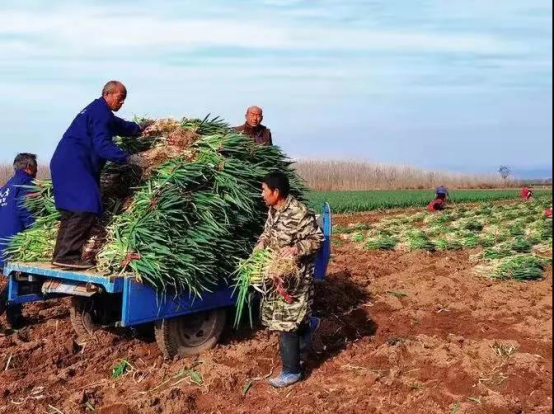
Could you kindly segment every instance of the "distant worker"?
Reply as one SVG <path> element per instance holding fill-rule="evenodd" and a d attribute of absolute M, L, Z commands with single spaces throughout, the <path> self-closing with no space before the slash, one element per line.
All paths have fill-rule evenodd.
<path fill-rule="evenodd" d="M 433 212 L 437 211 L 441 211 L 444 210 L 445 206 L 445 204 L 444 199 L 438 198 L 437 198 L 428 204 L 427 208 L 428 210 Z"/>
<path fill-rule="evenodd" d="M 242 133 L 252 139 L 257 144 L 269 146 L 273 145 L 271 131 L 261 123 L 263 119 L 263 112 L 261 108 L 256 106 L 252 106 L 248 108 L 245 116 L 246 120 L 245 124 L 232 128 L 237 132 Z"/>
<path fill-rule="evenodd" d="M 443 184 L 436 189 L 435 194 L 435 198 L 432 202 L 428 204 L 427 209 L 430 211 L 440 211 L 445 209 L 446 202 L 449 198 L 449 193 L 447 188 Z"/>
<path fill-rule="evenodd" d="M 32 185 L 37 173 L 37 164 L 36 155 L 27 153 L 20 153 L 15 158 L 13 165 L 15 172 L 14 176 L 0 189 L 0 271 L 3 271 L 6 259 L 4 251 L 8 244 L 10 239 L 30 226 L 34 223 L 34 219 L 31 213 L 24 204 L 25 199 L 29 193 L 29 189 L 24 187 Z M 21 305 L 15 305 L 8 308 L 8 316 L 12 323 L 21 318 Z M 0 295 L 0 315 L 5 308 L 7 297 L 7 290 L 5 287 Z"/>
<path fill-rule="evenodd" d="M 437 199 L 441 199 L 445 202 L 448 201 L 449 197 L 449 192 L 447 188 L 443 185 L 442 185 L 438 187 L 437 188 L 435 192 L 435 198 Z"/>
<path fill-rule="evenodd" d="M 286 175 L 280 172 L 269 173 L 264 179 L 262 186 L 262 196 L 269 209 L 268 217 L 262 234 L 259 239 L 256 249 L 280 250 L 283 254 L 293 256 L 296 260 L 299 272 L 298 276 L 285 276 L 281 279 L 271 280 L 274 288 L 263 296 L 261 307 L 262 321 L 270 330 L 279 332 L 279 346 L 282 363 L 282 371 L 280 375 L 269 380 L 270 385 L 279 388 L 289 386 L 301 380 L 302 375 L 301 360 L 301 352 L 310 349 L 313 333 L 319 328 L 320 319 L 312 316 L 313 282 L 316 256 L 323 242 L 323 235 L 312 212 L 290 194 L 290 184 Z"/>
<path fill-rule="evenodd" d="M 119 81 L 110 81 L 104 86 L 101 97 L 95 100 L 82 110 L 73 121 L 57 146 L 50 164 L 56 208 L 60 211 L 61 217 L 52 263 L 57 266 L 76 269 L 84 269 L 93 267 L 93 263 L 81 260 L 81 250 L 86 241 L 95 222 L 102 212 L 102 203 L 100 189 L 100 173 L 107 160 L 119 164 L 132 164 L 142 167 L 146 166 L 146 161 L 138 155 L 131 155 L 118 147 L 113 141 L 113 136 L 138 137 L 144 129 L 136 123 L 126 121 L 115 116 L 112 111 L 117 112 L 124 104 L 127 94 L 125 86 Z"/>
<path fill-rule="evenodd" d="M 520 192 L 520 196 L 523 200 L 528 201 L 533 197 L 533 190 L 527 186 L 523 186 Z"/>

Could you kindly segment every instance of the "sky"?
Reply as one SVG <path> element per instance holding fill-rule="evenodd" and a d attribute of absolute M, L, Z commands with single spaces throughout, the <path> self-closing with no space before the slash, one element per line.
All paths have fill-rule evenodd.
<path fill-rule="evenodd" d="M 264 110 L 264 122 L 272 131 L 275 143 L 294 159 L 349 159 L 463 172 L 495 173 L 500 165 L 509 165 L 517 176 L 532 178 L 552 177 L 552 3 L 542 0 L 367 0 L 258 0 L 150 1 L 136 0 L 54 1 L 2 0 L 0 4 L 0 110 L 2 125 L 0 136 L 0 161 L 11 161 L 17 152 L 36 152 L 43 163 L 48 163 L 56 145 L 76 114 L 99 95 L 103 84 L 110 79 L 122 80 L 130 91 L 119 116 L 129 119 L 135 115 L 157 117 L 203 117 L 207 114 L 218 115 L 235 125 L 243 123 L 246 107 L 259 104 Z"/>

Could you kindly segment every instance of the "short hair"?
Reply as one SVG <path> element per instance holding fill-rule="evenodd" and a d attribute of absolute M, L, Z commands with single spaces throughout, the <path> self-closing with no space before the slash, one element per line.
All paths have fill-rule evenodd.
<path fill-rule="evenodd" d="M 19 153 L 15 158 L 13 163 L 14 171 L 23 170 L 30 168 L 37 169 L 37 157 L 35 154 L 27 153 Z"/>
<path fill-rule="evenodd" d="M 269 189 L 273 191 L 278 188 L 281 197 L 285 198 L 289 196 L 290 190 L 290 183 L 287 175 L 280 171 L 273 171 L 266 175 L 263 180 L 263 183 L 265 183 Z"/>
<path fill-rule="evenodd" d="M 102 90 L 102 96 L 113 93 L 118 89 L 122 88 L 126 94 L 128 92 L 127 91 L 124 85 L 120 82 L 115 80 L 111 80 L 105 84 Z"/>

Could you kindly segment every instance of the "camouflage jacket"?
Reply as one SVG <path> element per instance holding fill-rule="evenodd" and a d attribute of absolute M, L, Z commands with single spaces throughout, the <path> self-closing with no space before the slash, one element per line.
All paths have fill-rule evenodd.
<path fill-rule="evenodd" d="M 287 281 L 283 287 L 286 292 L 292 297 L 292 303 L 287 303 L 281 294 L 272 291 L 264 296 L 262 300 L 262 322 L 272 330 L 283 331 L 292 331 L 296 329 L 311 316 L 311 310 L 313 299 L 313 279 L 316 257 L 324 239 L 323 235 L 318 225 L 314 214 L 293 197 L 289 196 L 281 210 L 270 209 L 264 230 L 259 240 L 265 248 L 278 249 L 289 247 L 296 247 L 298 252 L 297 260 L 300 272 L 298 277 Z"/>

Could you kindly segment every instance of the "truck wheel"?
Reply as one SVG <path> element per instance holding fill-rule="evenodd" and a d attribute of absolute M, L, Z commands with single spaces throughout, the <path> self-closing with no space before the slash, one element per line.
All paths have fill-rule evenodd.
<path fill-rule="evenodd" d="M 201 312 L 163 320 L 156 322 L 155 327 L 155 335 L 158 346 L 166 358 L 172 358 L 176 356 L 184 357 L 198 354 L 215 346 L 225 326 L 226 314 L 226 309 L 217 309 L 209 311 Z"/>
<path fill-rule="evenodd" d="M 70 318 L 73 328 L 79 339 L 85 340 L 91 336 L 99 327 L 98 323 L 96 321 L 94 301 L 92 298 L 73 296 L 71 299 Z"/>
<path fill-rule="evenodd" d="M 24 320 L 22 313 L 22 304 L 15 304 L 7 307 L 8 293 L 8 284 L 5 284 L 0 291 L 0 317 L 5 311 L 7 325 L 9 329 L 17 329 L 23 326 Z"/>

